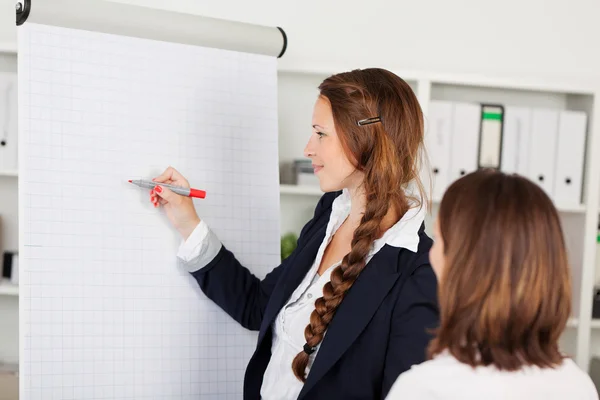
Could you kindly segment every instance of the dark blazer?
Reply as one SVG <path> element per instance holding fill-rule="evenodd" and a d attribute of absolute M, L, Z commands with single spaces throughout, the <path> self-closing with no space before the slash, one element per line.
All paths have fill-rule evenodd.
<path fill-rule="evenodd" d="M 374 255 L 346 295 L 329 326 L 298 399 L 383 399 L 400 373 L 425 360 L 426 347 L 432 336 L 425 331 L 437 326 L 439 318 L 437 304 L 437 281 L 429 262 L 428 254 L 432 241 L 425 233 L 423 224 L 419 232 L 420 240 L 417 253 L 387 245 Z M 250 400 L 259 399 L 263 376 L 271 356 L 272 335 L 271 326 L 277 315 L 312 265 L 319 247 L 323 240 L 333 201 L 341 192 L 325 194 L 319 201 L 313 217 L 304 227 L 299 237 L 297 249 L 261 281 L 240 264 L 233 254 L 223 246 L 217 256 L 206 266 L 193 274 L 204 293 L 245 328 L 259 331 L 257 347 L 247 367 L 244 384 L 244 399 Z"/>

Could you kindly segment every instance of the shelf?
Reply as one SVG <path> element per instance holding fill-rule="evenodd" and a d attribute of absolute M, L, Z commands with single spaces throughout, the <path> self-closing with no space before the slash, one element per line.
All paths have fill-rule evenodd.
<path fill-rule="evenodd" d="M 17 54 L 17 45 L 16 43 L 6 42 L 0 42 L 0 54 L 4 53 L 5 54 Z"/>
<path fill-rule="evenodd" d="M 569 328 L 576 328 L 578 325 L 578 319 L 576 318 L 570 318 L 568 319 L 566 327 Z"/>
<path fill-rule="evenodd" d="M 324 194 L 319 187 L 313 186 L 301 186 L 297 185 L 282 184 L 280 187 L 280 194 L 295 195 L 319 196 L 321 196 Z"/>
<path fill-rule="evenodd" d="M 546 79 L 531 76 L 526 78 L 511 76 L 499 76 L 492 78 L 483 75 L 471 74 L 470 75 L 441 73 L 425 73 L 426 78 L 434 84 L 445 85 L 471 86 L 485 88 L 499 88 L 504 90 L 537 91 L 561 93 L 584 94 L 594 94 L 594 89 L 589 86 L 584 80 L 579 80 L 575 78 L 558 80 L 554 79 L 550 82 Z"/>
<path fill-rule="evenodd" d="M 583 94 L 595 94 L 594 89 L 585 78 L 580 79 L 573 77 L 566 79 L 546 79 L 534 76 L 525 77 L 510 75 L 490 77 L 482 74 L 464 74 L 446 73 L 424 70 L 405 70 L 387 66 L 383 66 L 406 80 L 437 85 L 447 85 L 470 86 L 485 88 L 495 88 L 528 91 L 538 91 L 560 93 Z M 350 66 L 345 63 L 337 64 L 321 65 L 317 66 L 312 63 L 299 63 L 294 60 L 288 60 L 282 59 L 278 67 L 278 72 L 283 73 L 309 75 L 329 75 L 357 68 L 364 68 L 369 66 L 354 65 Z"/>
<path fill-rule="evenodd" d="M 282 59 L 278 65 L 278 74 L 283 75 L 309 76 L 316 77 L 320 79 L 324 79 L 332 75 L 342 72 L 349 71 L 355 69 L 365 69 L 373 66 L 367 64 L 363 65 L 359 65 L 355 64 L 351 65 L 342 64 L 338 65 L 331 64 L 327 65 L 321 65 L 317 67 L 309 64 L 300 64 L 294 60 L 289 63 L 285 60 Z M 398 75 L 415 89 L 420 81 L 427 80 L 427 75 L 416 71 L 399 71 L 391 67 L 383 67 Z"/>
<path fill-rule="evenodd" d="M 585 214 L 586 212 L 586 207 L 584 204 L 576 205 L 562 206 L 558 204 L 554 204 L 558 212 L 562 213 L 579 214 Z M 439 206 L 440 202 L 438 199 L 432 201 L 433 205 L 438 206 Z"/>
<path fill-rule="evenodd" d="M 2 283 L 4 284 L 0 284 L 0 296 L 18 296 L 19 292 L 19 288 L 18 285 L 10 284 Z"/>
<path fill-rule="evenodd" d="M 0 170 L 0 176 L 11 177 L 17 177 L 18 175 L 18 171 L 16 170 Z"/>
<path fill-rule="evenodd" d="M 586 206 L 582 204 L 581 205 L 571 206 L 566 206 L 556 205 L 556 207 L 559 212 L 570 213 L 582 213 L 582 214 L 586 212 Z"/>
<path fill-rule="evenodd" d="M 579 323 L 578 319 L 576 318 L 570 318 L 567 323 L 567 328 L 574 328 L 578 327 Z M 600 319 L 592 319 L 590 325 L 591 329 L 600 329 Z"/>
<path fill-rule="evenodd" d="M 307 186 L 288 184 L 280 184 L 280 194 L 285 195 L 295 195 L 318 196 L 322 196 L 323 192 L 319 187 L 313 186 Z M 565 213 L 582 213 L 582 214 L 586 212 L 586 206 L 582 204 L 581 205 L 569 206 L 563 206 L 557 205 L 557 211 Z M 439 200 L 432 201 L 435 205 L 439 205 Z"/>

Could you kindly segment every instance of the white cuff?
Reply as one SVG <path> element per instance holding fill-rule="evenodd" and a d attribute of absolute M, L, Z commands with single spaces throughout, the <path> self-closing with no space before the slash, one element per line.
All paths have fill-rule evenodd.
<path fill-rule="evenodd" d="M 202 219 L 201 221 L 186 240 L 180 244 L 177 256 L 191 273 L 202 268 L 211 262 L 221 250 L 222 244 L 216 235 L 213 233 L 205 222 Z"/>

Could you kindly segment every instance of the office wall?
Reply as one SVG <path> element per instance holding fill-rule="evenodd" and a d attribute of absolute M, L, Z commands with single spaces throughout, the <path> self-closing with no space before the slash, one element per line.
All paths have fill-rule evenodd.
<path fill-rule="evenodd" d="M 7 42 L 16 42 L 16 32 L 14 28 L 15 22 L 15 5 L 16 1 L 10 0 L 0 0 L 0 43 Z"/>
<path fill-rule="evenodd" d="M 306 63 L 352 61 L 359 65 L 382 65 L 390 63 L 410 69 L 429 69 L 437 71 L 511 75 L 528 74 L 555 76 L 600 76 L 600 53 L 596 51 L 600 30 L 597 18 L 600 13 L 600 3 L 596 0 L 508 0 L 501 2 L 474 0 L 394 0 L 373 0 L 366 3 L 360 0 L 297 0 L 293 1 L 265 0 L 244 1 L 240 0 L 217 1 L 199 0 L 117 0 L 127 3 L 261 24 L 283 26 L 289 35 L 290 43 L 286 63 Z M 14 41 L 15 35 L 12 25 L 15 0 L 0 0 L 3 10 L 0 14 L 0 41 Z"/>
<path fill-rule="evenodd" d="M 350 60 L 359 65 L 381 65 L 391 63 L 411 69 L 517 75 L 522 74 L 573 76 L 600 76 L 600 53 L 596 51 L 600 30 L 597 18 L 600 13 L 600 3 L 596 0 L 527 0 L 508 0 L 501 2 L 474 0 L 394 0 L 373 0 L 366 3 L 360 0 L 307 0 L 283 1 L 277 0 L 233 1 L 181 0 L 177 1 L 157 0 L 119 0 L 129 3 L 262 24 L 283 26 L 291 39 L 286 62 L 312 63 L 329 61 Z"/>

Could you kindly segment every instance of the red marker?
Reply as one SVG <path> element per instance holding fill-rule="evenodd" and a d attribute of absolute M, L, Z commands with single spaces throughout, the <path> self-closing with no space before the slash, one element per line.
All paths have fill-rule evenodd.
<path fill-rule="evenodd" d="M 189 197 L 198 198 L 205 198 L 206 192 L 202 190 L 178 186 L 150 181 L 142 180 L 129 180 L 128 182 L 144 188 L 152 189 L 157 186 L 165 187 L 178 194 Z"/>

